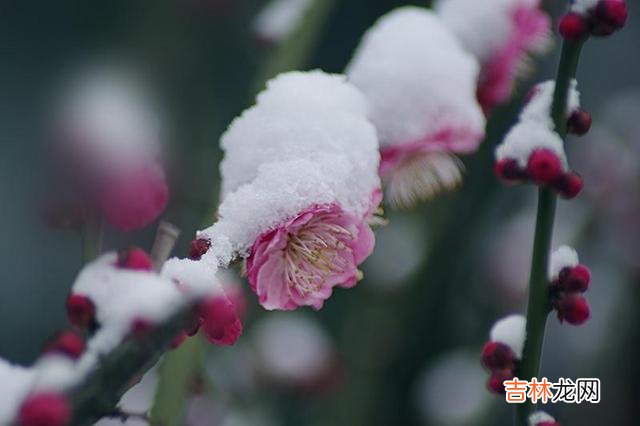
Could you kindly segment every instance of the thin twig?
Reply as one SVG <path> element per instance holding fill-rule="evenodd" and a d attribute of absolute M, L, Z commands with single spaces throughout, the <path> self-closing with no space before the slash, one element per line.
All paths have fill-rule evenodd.
<path fill-rule="evenodd" d="M 539 188 L 538 205 L 533 252 L 530 274 L 525 346 L 523 352 L 523 359 L 517 374 L 520 379 L 528 380 L 539 375 L 540 363 L 543 347 L 546 322 L 549 313 L 548 296 L 548 280 L 547 276 L 556 206 L 557 195 L 549 188 Z M 584 41 L 565 41 L 562 48 L 562 52 L 556 80 L 556 84 L 551 112 L 556 131 L 564 141 L 567 131 L 567 117 L 566 112 L 571 81 L 575 78 L 581 50 Z M 516 425 L 527 425 L 529 416 L 535 406 L 532 402 L 528 401 L 522 404 L 518 404 L 516 408 Z"/>
<path fill-rule="evenodd" d="M 163 221 L 159 224 L 154 243 L 151 249 L 151 256 L 155 271 L 160 271 L 162 266 L 169 257 L 180 234 L 180 230 L 175 226 L 168 222 Z"/>

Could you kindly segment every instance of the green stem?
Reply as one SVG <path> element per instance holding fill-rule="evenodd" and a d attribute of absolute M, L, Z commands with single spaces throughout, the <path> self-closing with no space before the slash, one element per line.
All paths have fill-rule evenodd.
<path fill-rule="evenodd" d="M 88 218 L 81 231 L 82 247 L 82 257 L 83 265 L 97 258 L 101 251 L 102 237 L 102 222 L 99 218 L 93 217 Z"/>
<path fill-rule="evenodd" d="M 537 215 L 529 285 L 529 295 L 527 311 L 526 338 L 521 365 L 517 372 L 519 379 L 529 380 L 539 375 L 540 364 L 543 347 L 546 322 L 549 313 L 548 286 L 548 277 L 547 277 L 557 197 L 550 188 L 539 188 Z M 575 78 L 581 50 L 584 41 L 574 42 L 565 41 L 562 50 L 551 111 L 552 118 L 555 125 L 556 132 L 564 139 L 567 131 L 567 119 L 566 112 L 571 81 Z M 516 424 L 526 426 L 534 405 L 529 401 L 516 406 Z"/>

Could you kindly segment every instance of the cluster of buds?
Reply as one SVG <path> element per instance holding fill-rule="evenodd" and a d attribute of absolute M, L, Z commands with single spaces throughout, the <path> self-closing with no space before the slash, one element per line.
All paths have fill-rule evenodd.
<path fill-rule="evenodd" d="M 565 321 L 573 325 L 580 325 L 584 323 L 589 319 L 590 313 L 590 308 L 586 299 L 583 295 L 588 289 L 591 277 L 591 273 L 587 267 L 579 263 L 577 253 L 571 248 L 567 246 L 562 246 L 552 254 L 551 262 L 550 281 L 549 291 L 551 306 L 557 313 L 558 318 L 561 322 Z"/>
<path fill-rule="evenodd" d="M 511 315 L 496 322 L 492 328 L 490 334 L 490 340 L 483 346 L 481 357 L 483 366 L 490 372 L 490 376 L 487 382 L 487 388 L 494 393 L 501 394 L 505 393 L 503 382 L 511 379 L 515 377 L 515 373 L 521 360 L 524 341 L 526 321 L 524 317 L 520 315 Z"/>
<path fill-rule="evenodd" d="M 529 423 L 529 426 L 561 426 L 561 424 L 557 421 L 550 415 L 545 412 L 541 411 L 536 411 L 530 415 L 528 423 Z"/>
<path fill-rule="evenodd" d="M 562 17 L 559 26 L 559 32 L 565 39 L 572 40 L 581 40 L 589 35 L 598 36 L 608 36 L 624 27 L 628 17 L 628 12 L 627 5 L 625 0 L 576 0 L 572 6 L 569 12 Z"/>
<path fill-rule="evenodd" d="M 520 116 L 519 121 L 506 136 L 504 142 L 496 149 L 495 175 L 504 182 L 513 184 L 517 183 L 530 182 L 537 185 L 551 187 L 566 199 L 571 199 L 578 195 L 583 187 L 583 181 L 579 174 L 569 169 L 563 143 L 550 118 L 550 111 L 555 83 L 546 82 L 533 87 L 528 96 L 527 103 Z M 579 94 L 576 88 L 577 83 L 574 81 L 571 88 L 567 110 L 567 131 L 580 137 L 588 132 L 592 123 L 591 115 L 580 107 Z"/>

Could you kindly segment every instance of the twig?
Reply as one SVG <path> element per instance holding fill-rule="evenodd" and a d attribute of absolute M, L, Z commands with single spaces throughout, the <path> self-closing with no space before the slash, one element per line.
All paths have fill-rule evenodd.
<path fill-rule="evenodd" d="M 539 188 L 538 204 L 533 253 L 530 274 L 527 314 L 526 337 L 522 362 L 517 373 L 518 377 L 525 380 L 529 380 L 539 374 L 541 356 L 543 347 L 546 322 L 549 313 L 548 300 L 548 268 L 557 197 L 553 191 L 548 188 Z M 584 41 L 565 41 L 562 48 L 562 52 L 556 80 L 556 84 L 551 112 L 556 131 L 564 140 L 567 132 L 567 118 L 566 114 L 569 90 L 571 82 L 575 77 L 581 50 Z M 528 418 L 534 406 L 532 402 L 528 401 L 516 406 L 516 424 L 527 425 Z"/>
<path fill-rule="evenodd" d="M 164 222 L 164 221 L 159 224 L 155 239 L 150 253 L 155 270 L 159 271 L 164 263 L 169 257 L 180 234 L 180 230 L 169 222 Z"/>

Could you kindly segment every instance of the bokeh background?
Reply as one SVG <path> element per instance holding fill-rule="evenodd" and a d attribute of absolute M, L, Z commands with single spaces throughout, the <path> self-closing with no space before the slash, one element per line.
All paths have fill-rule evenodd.
<path fill-rule="evenodd" d="M 353 290 L 338 290 L 321 312 L 265 313 L 246 289 L 248 309 L 244 335 L 235 348 L 212 348 L 206 356 L 209 386 L 197 390 L 189 404 L 185 425 L 510 425 L 512 409 L 484 389 L 485 376 L 477 357 L 494 320 L 509 313 L 524 312 L 535 207 L 534 187 L 501 187 L 491 173 L 493 148 L 513 122 L 530 85 L 554 76 L 557 49 L 535 61 L 535 71 L 521 84 L 512 104 L 497 109 L 489 124 L 488 136 L 479 152 L 464 159 L 467 171 L 464 187 L 409 212 L 388 212 L 389 226 L 378 230 L 376 253 L 365 263 L 365 279 Z M 293 35 L 277 44 L 256 36 L 252 25 L 265 0 L 209 0 L 3 1 L 0 8 L 0 356 L 25 365 L 35 360 L 45 339 L 66 324 L 63 301 L 81 265 L 80 240 L 73 232 L 50 231 L 41 222 L 40 200 L 49 190 L 43 164 L 52 96 L 65 76 L 84 63 L 107 59 L 129 64 L 145 76 L 161 107 L 171 165 L 172 201 L 164 217 L 184 230 L 175 253 L 185 255 L 192 233 L 213 217 L 217 201 L 219 150 L 216 142 L 232 118 L 248 106 L 267 78 L 283 70 L 320 68 L 332 72 L 342 72 L 363 32 L 383 13 L 402 4 L 426 4 L 396 0 L 319 0 Z M 566 425 L 636 425 L 640 390 L 640 318 L 637 307 L 640 296 L 640 164 L 640 60 L 637 55 L 640 38 L 640 9 L 632 1 L 629 25 L 611 39 L 589 41 L 578 71 L 584 106 L 594 114 L 595 127 L 588 137 L 567 142 L 573 167 L 585 177 L 586 191 L 572 204 L 561 202 L 554 244 L 574 244 L 595 275 L 589 295 L 593 319 L 576 329 L 549 318 L 542 373 L 550 379 L 592 377 L 602 379 L 602 402 L 597 405 L 559 405 L 546 407 Z M 154 228 L 130 236 L 108 231 L 104 247 L 151 246 Z M 545 7 L 557 18 L 566 1 L 545 1 Z"/>

